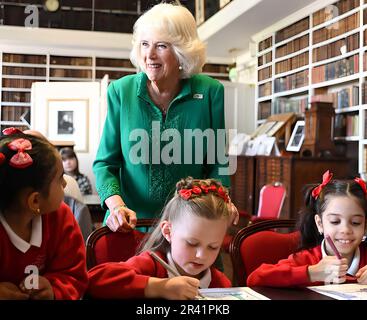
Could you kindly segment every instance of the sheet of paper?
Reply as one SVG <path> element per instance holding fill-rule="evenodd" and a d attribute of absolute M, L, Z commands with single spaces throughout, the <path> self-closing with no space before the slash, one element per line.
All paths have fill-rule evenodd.
<path fill-rule="evenodd" d="M 205 297 L 203 298 L 199 298 L 205 300 L 271 300 L 265 296 L 258 293 L 252 289 L 248 287 L 234 287 L 232 288 L 219 288 L 199 289 L 200 293 Z"/>
<path fill-rule="evenodd" d="M 312 286 L 308 288 L 319 293 L 333 298 L 339 300 L 367 300 L 367 285 L 363 285 L 356 283 L 350 283 L 346 284 L 335 284 L 320 286 Z"/>

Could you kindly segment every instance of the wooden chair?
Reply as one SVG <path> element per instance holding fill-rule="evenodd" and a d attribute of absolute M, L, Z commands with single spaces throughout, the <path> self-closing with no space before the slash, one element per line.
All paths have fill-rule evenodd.
<path fill-rule="evenodd" d="M 268 220 L 255 223 L 241 229 L 234 237 L 230 244 L 229 250 L 233 267 L 233 272 L 234 284 L 240 286 L 246 286 L 246 281 L 249 274 L 263 263 L 277 263 L 281 258 L 286 258 L 292 253 L 296 251 L 299 243 L 300 235 L 298 231 L 292 232 L 288 232 L 295 229 L 296 220 L 288 220 L 280 219 L 278 220 Z M 286 227 L 286 233 L 279 232 Z"/>
<path fill-rule="evenodd" d="M 131 257 L 134 256 L 138 247 L 148 231 L 148 229 L 156 223 L 156 219 L 138 219 L 137 227 L 145 227 L 145 232 L 135 229 L 130 232 L 113 232 L 106 226 L 97 229 L 90 234 L 86 242 L 87 268 L 88 270 L 99 264 L 107 262 L 112 262 L 125 261 Z"/>

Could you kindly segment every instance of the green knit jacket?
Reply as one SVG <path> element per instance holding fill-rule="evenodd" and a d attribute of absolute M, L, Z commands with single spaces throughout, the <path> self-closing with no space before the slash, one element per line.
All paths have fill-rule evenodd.
<path fill-rule="evenodd" d="M 108 89 L 108 110 L 100 143 L 93 166 L 93 170 L 96 178 L 96 188 L 101 200 L 102 207 L 106 209 L 105 200 L 112 195 L 120 195 L 128 207 L 137 212 L 138 218 L 149 218 L 159 216 L 167 200 L 173 195 L 176 183 L 182 178 L 189 176 L 196 178 L 215 178 L 220 180 L 224 185 L 229 187 L 229 177 L 220 173 L 218 169 L 228 167 L 228 163 L 219 159 L 224 159 L 225 148 L 223 143 L 219 144 L 217 129 L 224 129 L 224 87 L 220 82 L 205 75 L 195 75 L 188 79 L 182 80 L 181 91 L 171 103 L 165 117 L 160 110 L 151 100 L 147 91 L 147 77 L 144 72 L 124 77 L 111 83 Z M 196 133 L 204 132 L 208 128 L 214 129 L 215 135 L 214 140 L 192 138 L 197 136 L 193 130 L 200 129 Z"/>

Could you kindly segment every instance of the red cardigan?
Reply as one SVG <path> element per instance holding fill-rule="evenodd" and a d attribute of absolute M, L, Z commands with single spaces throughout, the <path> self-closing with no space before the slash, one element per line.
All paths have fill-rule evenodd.
<path fill-rule="evenodd" d="M 166 278 L 168 277 L 167 271 L 163 267 L 163 266 L 155 261 L 148 252 L 144 252 L 139 255 L 131 258 L 125 262 L 113 262 L 101 264 L 89 270 L 89 284 L 88 293 L 95 298 L 113 299 L 120 298 L 145 298 L 144 293 L 149 277 Z M 231 287 L 231 282 L 224 274 L 213 267 L 210 268 L 212 280 L 209 287 L 213 288 L 220 287 Z M 163 253 L 158 252 L 158 254 L 163 260 L 168 261 Z"/>
<path fill-rule="evenodd" d="M 308 274 L 308 266 L 317 264 L 322 258 L 321 245 L 307 250 L 303 250 L 295 254 L 290 255 L 287 259 L 282 259 L 276 264 L 263 264 L 251 273 L 247 279 L 247 286 L 261 286 L 284 287 L 301 286 L 322 285 L 324 282 L 310 282 Z M 367 252 L 365 243 L 359 246 L 360 252 L 360 258 L 359 269 L 367 264 Z"/>
<path fill-rule="evenodd" d="M 2 224 L 0 222 L 0 282 L 9 282 L 19 285 L 26 276 L 25 271 L 26 266 L 31 265 L 37 266 L 39 270 L 39 274 L 49 280 L 53 288 L 55 299 L 80 299 L 84 293 L 88 284 L 88 280 L 86 268 L 86 258 L 84 241 L 79 227 L 69 207 L 63 202 L 57 211 L 42 215 L 42 242 L 41 247 L 31 246 L 27 252 L 23 253 L 14 246 L 10 240 Z"/>

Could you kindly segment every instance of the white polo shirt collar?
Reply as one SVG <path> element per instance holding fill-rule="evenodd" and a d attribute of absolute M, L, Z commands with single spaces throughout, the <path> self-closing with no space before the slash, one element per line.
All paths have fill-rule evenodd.
<path fill-rule="evenodd" d="M 32 219 L 32 225 L 31 238 L 29 242 L 26 241 L 19 237 L 11 228 L 0 211 L 0 221 L 9 237 L 10 241 L 17 249 L 24 253 L 28 251 L 32 245 L 38 247 L 40 247 L 42 243 L 42 218 L 39 214 Z"/>

